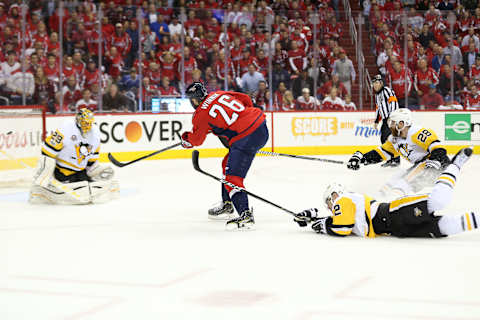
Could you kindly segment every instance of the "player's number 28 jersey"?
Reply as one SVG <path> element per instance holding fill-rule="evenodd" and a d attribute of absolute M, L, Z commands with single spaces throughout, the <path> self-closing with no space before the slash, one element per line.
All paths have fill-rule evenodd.
<path fill-rule="evenodd" d="M 394 137 L 390 135 L 385 143 L 380 147 L 376 149 L 383 159 L 384 160 L 388 160 L 393 157 L 400 155 L 407 159 L 412 163 L 416 163 L 425 159 L 435 149 L 441 146 L 437 135 L 433 130 L 414 125 L 409 128 L 406 138 Z"/>

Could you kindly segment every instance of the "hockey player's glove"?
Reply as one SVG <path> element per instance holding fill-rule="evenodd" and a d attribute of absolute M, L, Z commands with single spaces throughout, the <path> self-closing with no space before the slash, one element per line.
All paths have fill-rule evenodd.
<path fill-rule="evenodd" d="M 183 147 L 187 149 L 192 148 L 193 146 L 188 140 L 188 132 L 184 132 L 181 137 L 182 148 Z"/>
<path fill-rule="evenodd" d="M 432 168 L 436 170 L 440 170 L 442 166 L 440 162 L 440 161 L 435 160 L 431 160 L 427 159 L 425 162 L 425 168 Z"/>
<path fill-rule="evenodd" d="M 308 209 L 296 214 L 296 216 L 294 220 L 300 227 L 304 227 L 308 225 L 309 222 L 315 221 L 316 218 L 318 214 L 318 209 L 316 208 L 311 208 L 313 209 Z"/>
<path fill-rule="evenodd" d="M 315 222 L 312 224 L 312 228 L 315 232 L 325 234 L 327 234 L 327 219 L 330 217 L 319 217 L 321 218 L 317 218 Z"/>
<path fill-rule="evenodd" d="M 347 166 L 348 169 L 357 170 L 361 169 L 360 168 L 360 164 L 365 162 L 364 157 L 362 153 L 358 151 L 356 151 L 349 160 Z"/>

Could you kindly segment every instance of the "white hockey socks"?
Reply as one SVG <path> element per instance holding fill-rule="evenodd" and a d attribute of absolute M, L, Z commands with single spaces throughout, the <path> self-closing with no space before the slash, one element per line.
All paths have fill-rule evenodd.
<path fill-rule="evenodd" d="M 480 214 L 472 212 L 469 212 L 462 215 L 454 216 L 442 216 L 438 223 L 439 229 L 442 234 L 447 235 L 451 235 L 467 231 L 478 229 L 480 225 Z"/>
<path fill-rule="evenodd" d="M 453 197 L 453 189 L 455 185 L 457 177 L 460 171 L 456 165 L 451 164 L 446 168 L 438 178 L 436 182 L 434 187 L 431 192 L 428 199 L 428 208 L 429 212 L 434 212 L 442 209 L 446 207 L 451 201 Z"/>

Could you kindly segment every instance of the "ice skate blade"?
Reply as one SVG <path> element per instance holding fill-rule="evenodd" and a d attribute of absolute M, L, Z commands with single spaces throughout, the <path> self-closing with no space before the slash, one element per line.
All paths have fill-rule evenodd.
<path fill-rule="evenodd" d="M 208 214 L 208 218 L 209 220 L 220 221 L 228 221 L 233 219 L 237 217 L 239 217 L 234 213 L 230 213 L 232 214 L 228 214 L 212 215 Z"/>
<path fill-rule="evenodd" d="M 231 222 L 233 223 L 228 223 L 225 225 L 225 229 L 228 231 L 251 231 L 255 230 L 255 223 L 239 224 L 235 222 Z"/>

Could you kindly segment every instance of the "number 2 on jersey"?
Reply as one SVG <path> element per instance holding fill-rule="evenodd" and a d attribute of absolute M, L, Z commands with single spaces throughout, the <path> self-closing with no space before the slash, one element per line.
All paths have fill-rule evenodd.
<path fill-rule="evenodd" d="M 223 95 L 218 98 L 217 102 L 222 105 L 214 104 L 209 111 L 209 115 L 213 118 L 216 118 L 218 114 L 217 110 L 229 126 L 233 124 L 237 120 L 239 116 L 237 112 L 241 112 L 246 108 L 242 104 L 229 95 Z M 223 107 L 226 107 L 234 111 L 230 117 Z"/>

